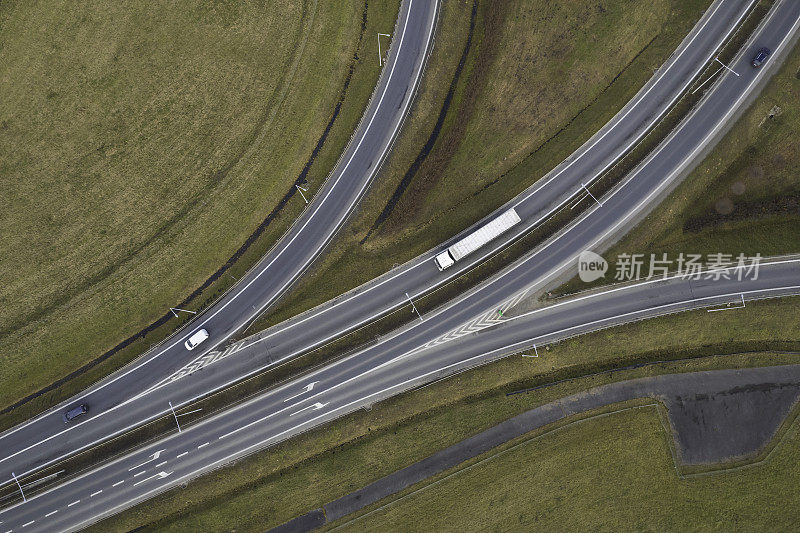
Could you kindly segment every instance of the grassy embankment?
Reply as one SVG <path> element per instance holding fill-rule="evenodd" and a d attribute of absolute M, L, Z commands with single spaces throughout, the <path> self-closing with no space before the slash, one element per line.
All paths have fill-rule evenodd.
<path fill-rule="evenodd" d="M 563 5 L 515 0 L 507 2 L 479 2 L 473 35 L 459 76 L 454 77 L 466 45 L 472 2 L 444 3 L 441 27 L 452 30 L 440 33 L 417 104 L 374 188 L 367 195 L 357 216 L 321 261 L 276 308 L 254 324 L 252 331 L 278 322 L 357 286 L 447 239 L 529 186 L 583 143 L 622 107 L 673 51 L 710 2 L 700 0 L 615 3 L 581 1 Z M 390 214 L 384 214 L 389 197 L 396 201 Z M 452 82 L 451 100 L 446 99 Z"/>
<path fill-rule="evenodd" d="M 800 134 L 800 109 L 796 104 L 800 97 L 800 47 L 795 47 L 778 73 L 772 78 L 759 97 L 709 155 L 653 213 L 603 255 L 611 261 L 607 277 L 591 285 L 573 279 L 558 292 L 570 292 L 612 281 L 616 270 L 616 257 L 620 254 L 644 254 L 643 276 L 647 276 L 650 254 L 675 260 L 680 253 L 751 255 L 759 253 L 763 256 L 800 252 L 800 153 L 797 149 L 797 139 Z"/>
<path fill-rule="evenodd" d="M 691 312 L 613 328 L 553 345 L 534 360 L 514 356 L 386 401 L 267 450 L 229 467 L 194 480 L 186 489 L 175 490 L 94 526 L 94 531 L 127 531 L 143 525 L 158 531 L 215 531 L 220 530 L 261 531 L 323 504 L 521 412 L 569 393 L 614 380 L 668 372 L 797 362 L 798 355 L 766 354 L 765 350 L 800 350 L 800 322 L 777 324 L 773 317 L 797 312 L 798 298 L 749 303 L 747 313 L 721 313 Z M 506 392 L 641 362 L 687 358 L 697 359 L 599 375 L 573 382 L 569 381 L 531 393 L 505 397 Z M 729 351 L 755 351 L 760 353 L 719 357 L 712 355 Z"/>
<path fill-rule="evenodd" d="M 615 328 L 557 344 L 535 359 L 510 358 L 388 401 L 272 449 L 220 473 L 209 475 L 155 503 L 133 509 L 98 526 L 122 531 L 142 524 L 173 531 L 235 527 L 240 530 L 259 530 L 307 511 L 526 409 L 558 397 L 612 379 L 608 374 L 506 399 L 506 391 L 602 370 L 611 366 L 740 350 L 798 349 L 798 322 L 775 319 L 796 315 L 799 301 L 794 298 L 748 304 L 748 313 L 718 313 L 692 312 Z M 777 528 L 793 523 L 796 503 L 784 487 L 791 486 L 798 448 L 796 432 L 789 431 L 784 445 L 761 467 L 681 481 L 672 466 L 664 430 L 656 417 L 642 409 L 627 414 L 585 423 L 540 439 L 535 446 L 522 446 L 509 462 L 486 464 L 499 475 L 477 481 L 469 471 L 453 478 L 444 492 L 432 495 L 436 502 L 448 501 L 445 507 L 425 508 L 401 505 L 380 518 L 407 526 L 410 520 L 436 528 L 436 514 L 457 520 L 448 513 L 453 501 L 480 500 L 480 495 L 463 489 L 489 483 L 503 494 L 491 511 L 474 503 L 464 508 L 469 517 L 490 515 L 537 520 L 559 526 L 580 515 L 597 518 L 596 527 L 617 528 L 634 524 L 658 529 L 681 523 L 688 527 L 719 527 L 722 521 L 753 525 L 770 524 Z M 668 363 L 613 374 L 615 380 L 653 373 L 797 361 L 796 356 L 756 354 L 698 359 L 688 363 Z M 691 178 L 674 193 L 670 203 L 683 192 L 686 198 L 700 198 L 704 185 L 693 191 L 687 189 L 697 178 Z M 742 122 L 753 119 L 759 108 L 770 109 L 771 86 Z M 699 175 L 715 158 L 720 168 L 728 167 L 723 147 L 694 173 Z M 653 214 L 667 220 L 677 212 L 668 208 Z M 658 494 L 658 498 L 646 498 L 647 511 L 642 511 L 640 494 Z M 649 222 L 631 235 L 650 229 L 657 235 L 659 227 Z M 777 501 L 784 513 L 762 513 Z M 520 484 L 504 474 L 508 472 L 525 482 Z M 355 527 L 368 527 L 373 522 L 355 522 Z M 586 511 L 564 515 L 564 509 Z M 515 527 L 513 520 L 497 527 Z M 509 484 L 507 492 L 496 484 Z M 791 65 L 783 70 L 794 76 Z M 542 448 L 552 452 L 541 456 Z"/>
<path fill-rule="evenodd" d="M 103 361 L 3 417 L 3 427 L 26 417 L 77 391 L 133 358 L 180 325 L 189 315 L 170 319 L 168 307 L 202 308 L 233 283 L 283 232 L 305 206 L 299 196 L 290 200 L 265 227 L 259 227 L 284 199 L 307 164 L 310 194 L 318 188 L 351 136 L 378 78 L 375 32 L 392 32 L 399 0 L 342 3 L 323 0 L 212 4 L 187 0 L 177 5 L 137 1 L 113 6 L 63 2 L 3 2 L 0 7 L 0 84 L 5 101 L 0 111 L 0 187 L 0 224 L 4 229 L 0 268 L 7 274 L 0 290 L 0 383 L 0 409 L 55 383 L 85 365 Z M 233 264 L 226 264 L 250 237 L 255 238 Z M 146 336 L 134 337 L 148 327 Z"/>
<path fill-rule="evenodd" d="M 620 403 L 617 411 L 581 421 L 537 437 L 527 436 L 522 441 L 492 452 L 440 478 L 438 483 L 431 484 L 360 519 L 347 523 L 342 531 L 373 531 L 377 530 L 414 531 L 516 530 L 533 528 L 540 530 L 649 530 L 672 531 L 703 530 L 792 530 L 800 516 L 798 491 L 786 490 L 800 482 L 800 472 L 796 467 L 800 454 L 800 435 L 797 423 L 793 424 L 765 463 L 755 467 L 689 478 L 677 477 L 670 453 L 670 434 L 665 430 L 657 405 L 635 406 Z"/>

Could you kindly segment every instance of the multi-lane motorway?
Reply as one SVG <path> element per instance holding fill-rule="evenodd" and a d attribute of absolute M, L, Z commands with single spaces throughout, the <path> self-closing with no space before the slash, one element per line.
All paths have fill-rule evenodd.
<path fill-rule="evenodd" d="M 718 0 L 711 6 L 675 52 L 636 96 L 606 125 L 567 160 L 511 202 L 524 221 L 516 231 L 446 271 L 440 273 L 431 260 L 436 249 L 323 307 L 264 333 L 262 342 L 271 362 L 319 345 L 407 302 L 406 293 L 413 297 L 446 283 L 543 220 L 577 196 L 622 155 L 650 129 L 688 87 L 752 7 L 754 0 Z M 171 386 L 140 408 L 127 404 L 133 396 L 174 375 L 182 375 L 181 369 L 197 369 L 196 363 L 215 358 L 214 346 L 252 316 L 253 308 L 260 309 L 273 300 L 285 284 L 275 285 L 290 272 L 271 259 L 276 253 L 290 264 L 298 258 L 278 247 L 222 301 L 199 319 L 186 334 L 203 325 L 213 334 L 201 353 L 187 352 L 182 345 L 185 335 L 176 336 L 166 348 L 156 351 L 72 401 L 91 404 L 90 418 L 66 429 L 60 421 L 62 407 L 0 436 L 5 453 L 0 456 L 0 480 L 12 472 L 27 473 L 49 462 L 141 421 L 135 414 L 149 419 L 168 411 L 168 400 L 177 406 L 202 393 L 248 373 L 265 364 L 265 358 L 252 359 L 236 358 L 240 366 L 231 365 L 202 374 L 203 380 L 184 381 L 177 387 Z M 356 139 L 367 139 L 361 144 L 355 141 L 339 163 L 354 160 L 350 167 L 334 174 L 317 197 L 331 200 L 313 202 L 306 216 L 317 229 L 308 226 L 302 218 L 287 237 L 290 247 L 303 242 L 305 253 L 327 241 L 331 230 L 325 225 L 356 198 L 350 177 L 363 186 L 369 179 L 371 154 L 385 150 L 401 117 L 390 111 L 399 105 L 395 98 L 419 76 L 423 52 L 428 49 L 435 15 L 434 2 L 404 2 L 386 69 Z M 124 408 L 126 417 L 114 415 Z M 390 128 L 377 124 L 387 120 Z"/>
<path fill-rule="evenodd" d="M 91 405 L 91 416 L 105 412 L 171 371 L 212 350 L 242 328 L 266 307 L 280 297 L 318 255 L 342 225 L 361 197 L 389 150 L 407 114 L 423 72 L 432 45 L 439 3 L 425 0 L 403 0 L 384 69 L 361 121 L 345 151 L 329 177 L 287 233 L 228 293 L 190 324 L 160 346 L 132 364 L 73 399 L 25 424 L 4 433 L 2 439 L 6 450 L 14 449 L 17 444 L 32 443 L 64 430 L 62 415 L 65 408 L 79 402 Z M 201 327 L 210 331 L 211 338 L 191 353 L 185 349 L 184 342 L 190 334 Z M 0 466 L 0 480 L 15 470 Z"/>
<path fill-rule="evenodd" d="M 0 513 L 4 531 L 47 531 L 76 529 L 177 485 L 201 473 L 347 413 L 421 384 L 504 355 L 537 342 L 541 344 L 613 325 L 658 315 L 702 307 L 720 308 L 730 312 L 746 312 L 744 308 L 731 309 L 725 304 L 800 293 L 800 259 L 789 258 L 762 263 L 756 280 L 752 274 L 739 276 L 734 268 L 718 279 L 687 279 L 676 277 L 629 285 L 569 300 L 517 316 L 478 333 L 411 354 L 401 348 L 373 347 L 199 423 L 67 482 Z"/>
<path fill-rule="evenodd" d="M 731 66 L 740 76 L 724 73 L 693 112 L 666 141 L 615 189 L 546 244 L 475 289 L 359 353 L 279 389 L 159 443 L 171 446 L 139 470 L 126 473 L 147 450 L 103 467 L 0 514 L 1 525 L 46 530 L 72 528 L 141 499 L 235 456 L 254 450 L 424 380 L 428 380 L 514 344 L 536 338 L 532 324 L 545 324 L 542 315 L 528 315 L 530 323 L 518 330 L 521 340 L 513 339 L 512 324 L 526 324 L 523 317 L 476 334 L 476 328 L 462 328 L 517 297 L 524 290 L 539 288 L 565 272 L 580 251 L 597 247 L 614 238 L 655 205 L 659 197 L 673 185 L 730 124 L 735 115 L 773 71 L 791 43 L 800 24 L 800 3 L 781 1 Z M 79 425 L 80 431 L 54 432 L 44 418 L 0 437 L 6 451 L 0 462 L 0 469 L 26 471 L 101 436 L 107 436 L 170 401 L 181 402 L 203 387 L 216 386 L 246 356 L 275 349 L 268 337 L 233 356 L 164 386 L 114 411 L 125 416 L 103 416 L 103 411 Z M 655 296 L 675 299 L 658 305 L 687 305 L 682 291 L 689 291 L 692 299 L 747 292 L 753 296 L 793 290 L 798 284 L 796 262 L 764 267 L 759 280 L 744 280 L 736 285 L 704 290 L 703 285 L 687 287 L 673 281 L 674 292 L 663 287 L 638 302 L 642 313 L 652 308 Z M 707 57 L 735 25 L 751 2 L 716 2 L 670 61 L 631 103 L 642 102 L 670 77 L 659 75 L 692 60 L 685 53 L 696 50 L 716 16 L 724 19 L 705 51 Z M 581 168 L 581 151 L 528 195 L 518 199 L 518 209 L 529 224 L 577 192 L 568 190 L 554 196 L 537 211 L 523 207 L 567 177 L 572 168 Z M 602 314 L 607 306 L 591 307 L 585 301 L 561 318 L 575 328 L 592 326 L 612 318 Z M 658 105 L 667 105 L 672 98 L 660 95 L 635 130 L 627 130 L 608 154 L 624 149 L 652 117 L 659 117 Z M 752 70 L 747 63 L 752 49 L 764 45 L 773 49 L 773 58 L 761 70 Z M 144 373 L 128 384 L 125 399 L 168 374 Z M 589 154 L 615 135 L 613 121 L 582 149 Z M 393 273 L 379 281 L 381 290 L 365 289 L 340 301 L 353 301 L 366 292 L 379 299 L 398 273 Z M 402 268 L 399 272 L 437 272 L 427 256 Z M 636 313 L 637 295 L 628 292 L 618 305 L 632 305 L 629 317 Z M 310 381 L 317 381 L 310 393 L 286 404 L 283 399 L 306 389 Z M 628 105 L 616 119 L 622 125 L 636 115 Z M 588 163 L 586 168 L 598 170 L 611 162 Z M 345 313 L 354 304 L 347 304 L 329 316 Z M 303 335 L 319 320 L 307 320 Z M 690 68 L 685 77 L 700 69 L 702 62 Z M 435 344 L 442 337 L 453 337 L 449 342 Z M 596 175 L 588 171 L 583 177 L 587 181 Z M 465 336 L 451 335 L 460 328 Z M 204 442 L 180 440 L 194 437 Z"/>

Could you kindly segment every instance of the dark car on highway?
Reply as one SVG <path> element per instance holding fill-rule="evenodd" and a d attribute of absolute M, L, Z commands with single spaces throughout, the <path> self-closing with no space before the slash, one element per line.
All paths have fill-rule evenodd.
<path fill-rule="evenodd" d="M 67 423 L 88 411 L 88 407 L 85 403 L 75 407 L 65 412 L 63 416 L 64 422 Z"/>
<path fill-rule="evenodd" d="M 753 68 L 757 68 L 761 66 L 767 59 L 771 52 L 768 48 L 762 46 L 752 60 L 751 64 Z"/>

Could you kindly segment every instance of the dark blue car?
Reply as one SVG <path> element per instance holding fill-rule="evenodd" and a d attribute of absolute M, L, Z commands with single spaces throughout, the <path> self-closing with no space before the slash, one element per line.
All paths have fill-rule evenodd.
<path fill-rule="evenodd" d="M 80 416 L 88 411 L 88 407 L 85 403 L 75 407 L 65 412 L 63 416 L 65 424 L 72 420 Z"/>
<path fill-rule="evenodd" d="M 752 60 L 751 64 L 753 68 L 759 68 L 772 52 L 769 49 L 765 47 L 761 47 Z"/>

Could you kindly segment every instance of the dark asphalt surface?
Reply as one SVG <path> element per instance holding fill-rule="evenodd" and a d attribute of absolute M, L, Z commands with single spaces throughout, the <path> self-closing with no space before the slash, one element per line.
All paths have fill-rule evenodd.
<path fill-rule="evenodd" d="M 213 335 L 203 348 L 206 352 L 187 352 L 182 345 L 185 335 L 176 336 L 167 348 L 151 354 L 67 404 L 88 403 L 92 408 L 88 418 L 65 433 L 61 420 L 63 405 L 28 424 L 0 435 L 5 452 L 0 458 L 0 479 L 8 479 L 11 472 L 26 473 L 142 420 L 133 416 L 134 411 L 150 419 L 169 410 L 163 396 L 154 398 L 148 408 L 137 411 L 123 406 L 133 396 L 173 376 L 181 375 L 220 353 L 213 345 L 245 324 L 254 309 L 266 306 L 300 270 L 297 265 L 312 257 L 333 232 L 334 222 L 344 216 L 340 207 L 355 201 L 372 168 L 371 160 L 387 143 L 392 126 L 400 123 L 399 96 L 407 94 L 408 82 L 421 67 L 427 28 L 432 24 L 434 6 L 418 0 L 410 5 L 416 10 L 408 12 L 408 1 L 401 10 L 399 29 L 409 27 L 403 47 L 395 36 L 387 68 L 398 67 L 391 81 L 385 71 L 381 82 L 387 89 L 386 100 L 374 99 L 366 116 L 376 117 L 369 135 L 359 130 L 365 144 L 352 143 L 342 161 L 357 152 L 346 178 L 333 187 L 342 170 L 336 172 L 316 198 L 332 197 L 325 203 L 316 202 L 287 236 L 238 287 L 184 332 L 186 336 L 203 324 Z M 590 185 L 592 180 L 617 159 L 658 120 L 714 54 L 716 50 L 752 6 L 754 0 L 725 0 L 714 4 L 663 67 L 611 121 L 571 157 L 501 210 L 514 205 L 524 222 L 517 231 L 489 246 L 484 254 L 498 249 L 582 191 L 581 183 Z M 225 372 L 205 373 L 202 388 L 190 383 L 167 397 L 176 406 L 191 400 L 193 391 L 206 392 L 273 362 L 287 358 L 361 325 L 388 310 L 406 304 L 406 291 L 413 296 L 438 286 L 485 258 L 479 253 L 442 273 L 432 263 L 435 250 L 320 308 L 269 330 L 260 337 L 267 346 L 267 357 L 238 358 Z M 475 315 L 519 290 L 546 270 L 538 268 L 507 282 L 488 284 L 465 310 Z M 576 231 L 561 237 L 562 252 L 552 257 L 561 262 L 576 248 Z M 743 89 L 742 82 L 729 87 L 715 99 L 721 104 L 712 112 L 724 111 L 725 100 Z M 640 195 L 643 188 L 651 187 L 657 176 L 652 176 L 632 195 Z M 688 136 L 686 146 L 700 139 L 701 130 Z M 311 215 L 313 227 L 300 228 Z M 754 72 L 746 71 L 742 79 L 752 79 Z M 431 331 L 427 335 L 439 336 L 443 332 Z M 468 320 L 463 312 L 457 320 Z M 593 230 L 590 225 L 580 237 Z M 287 251 L 272 263 L 285 247 Z M 703 122 L 713 122 L 713 115 Z"/>
<path fill-rule="evenodd" d="M 264 308 L 281 296 L 319 254 L 352 211 L 387 153 L 406 115 L 422 75 L 424 64 L 431 46 L 439 3 L 426 0 L 404 0 L 401 6 L 395 31 L 384 68 L 369 105 L 350 143 L 326 182 L 288 232 L 233 289 L 189 325 L 146 356 L 92 387 L 88 391 L 27 423 L 0 434 L 5 457 L 65 430 L 62 414 L 70 406 L 85 403 L 91 407 L 87 421 L 151 386 L 190 361 L 209 352 L 243 327 Z M 81 445 L 81 435 L 64 435 L 59 445 L 4 461 L 0 457 L 0 478 L 4 481 L 13 472 L 19 474 L 29 470 L 25 465 L 41 464 L 56 453 L 73 450 Z M 193 351 L 187 351 L 183 344 L 187 337 L 202 326 L 211 333 L 210 339 Z"/>
<path fill-rule="evenodd" d="M 723 305 L 744 295 L 747 300 L 800 292 L 800 258 L 762 266 L 757 280 L 722 280 L 695 286 L 695 281 L 675 278 L 655 283 L 642 283 L 578 298 L 509 319 L 499 324 L 413 354 L 387 346 L 375 346 L 202 421 L 46 491 L 0 512 L 2 524 L 14 530 L 30 522 L 25 531 L 56 531 L 77 529 L 189 480 L 198 475 L 360 408 L 366 407 L 403 391 L 500 357 L 535 342 L 549 341 L 615 324 L 699 306 Z M 628 388 L 614 398 L 605 393 L 600 404 L 646 395 L 648 388 Z M 561 404 L 565 413 L 581 412 L 593 403 Z M 719 386 L 734 387 L 738 382 L 724 379 Z M 745 308 L 725 312 L 747 312 Z M 257 344 L 247 350 L 257 350 Z"/>
<path fill-rule="evenodd" d="M 745 55 L 732 65 L 742 76 L 724 75 L 697 109 L 642 166 L 592 210 L 549 243 L 479 287 L 409 327 L 403 328 L 363 351 L 168 438 L 42 494 L 24 505 L 0 511 L 0 520 L 19 527 L 33 520 L 25 531 L 71 529 L 142 500 L 213 467 L 421 383 L 504 353 L 515 345 L 515 338 L 537 339 L 560 335 L 541 314 L 532 314 L 477 333 L 470 333 L 411 355 L 412 351 L 452 332 L 482 313 L 516 297 L 525 286 L 545 284 L 565 271 L 580 251 L 592 248 L 625 229 L 630 222 L 654 206 L 660 193 L 668 188 L 720 134 L 744 101 L 757 92 L 757 78 L 766 79 L 787 47 L 786 36 L 795 34 L 800 18 L 800 3 L 782 2 L 754 42 L 748 43 Z M 719 284 L 686 284 L 684 280 L 641 286 L 640 293 L 628 292 L 616 311 L 601 300 L 588 321 L 573 313 L 569 334 L 624 318 L 653 313 L 653 303 L 660 300 L 661 310 L 704 303 L 723 303 L 733 295 L 747 291 L 747 299 L 785 292 L 795 292 L 800 282 L 796 263 L 786 263 L 762 269 L 760 280 L 726 281 Z M 17 456 L 22 467 L 46 460 L 49 455 L 37 451 L 44 448 L 51 454 L 67 453 L 83 443 L 104 437 L 124 423 L 151 415 L 155 407 L 174 399 L 178 404 L 195 390 L 222 382 L 238 361 L 256 361 L 260 353 L 273 351 L 269 345 L 261 341 L 220 362 L 158 389 L 126 405 L 125 416 L 96 416 L 78 427 L 81 431 L 70 431 L 28 451 L 0 461 L 0 468 L 10 468 Z M 750 49 L 763 44 L 774 49 L 773 61 L 756 72 L 747 66 Z M 139 476 L 133 467 L 160 449 L 159 457 L 144 465 Z M 147 380 L 133 383 L 126 393 L 141 390 Z M 2 437 L 7 450 L 14 450 L 13 441 Z M 316 383 L 312 392 L 302 393 L 310 382 Z M 582 299 L 578 307 L 585 310 L 589 302 Z M 428 260 L 423 267 L 436 268 Z"/>
<path fill-rule="evenodd" d="M 787 370 L 786 375 L 774 374 L 770 380 L 738 385 L 712 394 L 704 390 L 672 395 L 665 400 L 677 443 L 676 447 L 681 463 L 693 465 L 711 464 L 745 458 L 755 455 L 769 442 L 789 413 L 800 395 L 800 383 L 793 372 Z M 746 368 L 741 374 L 748 375 Z"/>
<path fill-rule="evenodd" d="M 352 492 L 273 529 L 271 533 L 307 532 L 333 522 L 512 440 L 559 420 L 618 402 L 640 398 L 654 398 L 665 403 L 682 458 L 702 456 L 704 461 L 689 461 L 711 463 L 755 453 L 768 444 L 794 404 L 800 392 L 800 364 L 774 367 L 712 371 L 656 376 L 609 384 L 569 396 L 527 411 Z M 707 452 L 717 450 L 714 457 L 707 457 Z M 720 454 L 718 450 L 728 448 L 728 453 Z"/>

